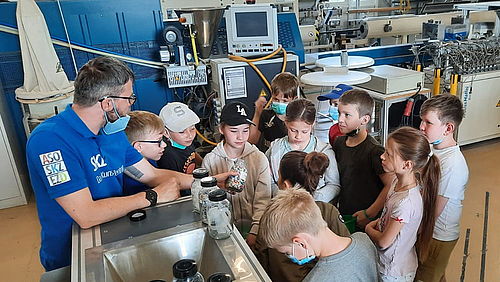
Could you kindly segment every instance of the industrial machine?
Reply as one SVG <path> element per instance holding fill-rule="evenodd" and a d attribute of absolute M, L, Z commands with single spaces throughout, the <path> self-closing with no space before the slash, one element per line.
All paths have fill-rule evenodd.
<path fill-rule="evenodd" d="M 277 14 L 276 8 L 269 5 L 242 5 L 240 6 L 232 6 L 228 8 L 226 15 L 226 24 L 228 52 L 234 55 L 246 56 L 259 55 L 275 51 L 278 47 L 278 37 Z"/>
<path fill-rule="evenodd" d="M 211 60 L 210 64 L 212 71 L 212 80 L 211 89 L 216 92 L 221 106 L 223 106 L 227 103 L 233 101 L 239 101 L 245 103 L 253 109 L 253 104 L 259 97 L 263 91 L 270 98 L 270 91 L 263 80 L 251 66 L 244 62 L 236 62 L 226 58 L 224 59 L 217 59 Z M 286 63 L 280 58 L 258 61 L 254 63 L 269 83 L 276 74 L 280 73 L 285 63 L 285 71 L 292 73 L 299 76 L 299 60 L 297 56 L 288 54 Z"/>

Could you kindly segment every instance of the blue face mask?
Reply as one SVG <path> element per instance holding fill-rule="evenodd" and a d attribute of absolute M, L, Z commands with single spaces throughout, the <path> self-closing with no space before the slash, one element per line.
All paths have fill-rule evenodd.
<path fill-rule="evenodd" d="M 288 104 L 279 102 L 273 102 L 271 105 L 272 110 L 277 114 L 280 115 L 285 115 L 286 113 L 286 109 Z"/>
<path fill-rule="evenodd" d="M 294 245 L 296 244 L 292 244 L 292 254 L 290 255 L 287 254 L 287 257 L 294 263 L 300 266 L 310 262 L 316 258 L 316 256 L 314 255 L 309 256 L 306 248 L 306 257 L 300 260 L 297 259 L 294 254 Z"/>
<path fill-rule="evenodd" d="M 176 142 L 172 139 L 171 138 L 169 139 L 172 147 L 177 148 L 183 150 L 187 148 L 187 146 L 182 145 Z"/>
<path fill-rule="evenodd" d="M 336 121 L 338 121 L 339 116 L 338 107 L 331 105 L 329 109 L 329 113 L 330 117 Z"/>
<path fill-rule="evenodd" d="M 113 122 L 110 122 L 108 118 L 107 113 L 104 114 L 106 122 L 106 123 L 102 130 L 107 135 L 113 134 L 122 131 L 126 128 L 128 123 L 130 119 L 130 116 L 128 115 L 121 117 L 116 109 L 116 108 L 113 102 L 113 109 L 115 113 L 119 118 Z"/>
<path fill-rule="evenodd" d="M 430 144 L 434 145 L 438 145 L 443 142 L 443 139 L 440 139 L 436 140 L 430 143 Z"/>

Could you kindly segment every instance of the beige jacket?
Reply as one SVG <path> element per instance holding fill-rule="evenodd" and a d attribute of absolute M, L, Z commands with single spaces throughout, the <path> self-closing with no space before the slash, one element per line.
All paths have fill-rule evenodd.
<path fill-rule="evenodd" d="M 235 224 L 242 233 L 248 232 L 257 235 L 259 226 L 259 221 L 271 198 L 271 179 L 268 160 L 264 154 L 257 149 L 257 147 L 247 142 L 243 152 L 239 159 L 244 159 L 248 172 L 244 190 L 234 195 L 228 194 L 228 198 L 232 205 L 232 213 Z M 202 167 L 209 170 L 210 175 L 213 175 L 229 171 L 234 161 L 228 157 L 223 147 L 223 142 L 220 142 L 213 150 L 204 157 Z"/>

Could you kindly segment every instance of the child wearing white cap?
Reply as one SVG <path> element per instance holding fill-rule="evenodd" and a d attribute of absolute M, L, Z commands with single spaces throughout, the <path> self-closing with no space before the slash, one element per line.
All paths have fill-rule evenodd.
<path fill-rule="evenodd" d="M 198 116 L 185 104 L 178 102 L 171 102 L 164 106 L 161 110 L 159 115 L 165 126 L 167 137 L 169 140 L 162 156 L 157 162 L 159 168 L 172 170 L 184 173 L 191 174 L 196 167 L 201 165 L 202 158 L 196 153 L 193 145 L 193 141 L 196 136 L 196 130 L 195 126 L 200 120 Z"/>

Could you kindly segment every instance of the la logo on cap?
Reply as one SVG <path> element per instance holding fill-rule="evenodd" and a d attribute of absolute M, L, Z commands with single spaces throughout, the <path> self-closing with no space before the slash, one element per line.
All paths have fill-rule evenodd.
<path fill-rule="evenodd" d="M 240 105 L 236 105 L 237 107 L 237 112 L 240 113 L 241 117 L 242 116 L 248 117 L 247 116 L 245 109 L 240 107 Z"/>

